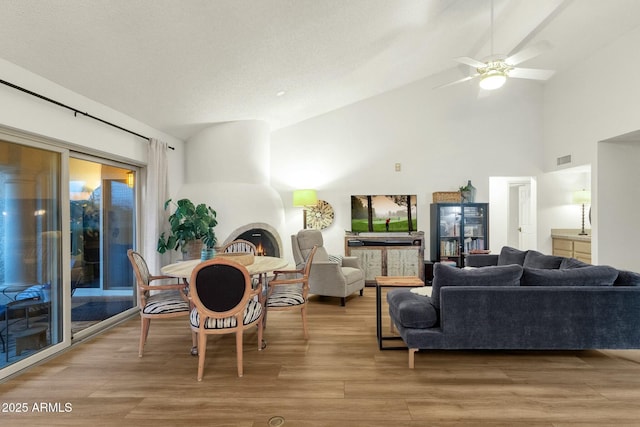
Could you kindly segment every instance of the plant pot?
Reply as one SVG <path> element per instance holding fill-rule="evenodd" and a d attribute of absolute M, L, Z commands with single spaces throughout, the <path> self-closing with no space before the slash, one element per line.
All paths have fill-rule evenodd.
<path fill-rule="evenodd" d="M 201 250 L 200 259 L 201 261 L 205 261 L 214 258 L 215 254 L 215 249 L 213 248 L 204 248 L 202 249 Z"/>
<path fill-rule="evenodd" d="M 183 248 L 183 260 L 188 260 L 199 259 L 201 255 L 201 250 L 203 249 L 203 245 L 202 241 L 198 239 L 199 240 L 194 240 L 187 243 Z"/>

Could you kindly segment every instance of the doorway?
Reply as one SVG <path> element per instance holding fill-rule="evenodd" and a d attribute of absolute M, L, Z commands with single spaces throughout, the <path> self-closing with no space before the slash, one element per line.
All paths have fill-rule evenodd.
<path fill-rule="evenodd" d="M 490 199 L 491 213 L 490 218 L 491 240 L 491 251 L 498 254 L 503 246 L 510 246 L 522 250 L 537 249 L 536 181 L 534 177 L 490 177 Z"/>

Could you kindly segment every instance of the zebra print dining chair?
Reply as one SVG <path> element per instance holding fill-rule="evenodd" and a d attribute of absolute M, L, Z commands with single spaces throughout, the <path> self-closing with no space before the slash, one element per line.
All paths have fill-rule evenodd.
<path fill-rule="evenodd" d="M 236 338 L 237 373 L 239 378 L 243 376 L 243 334 L 245 330 L 253 326 L 257 326 L 257 334 L 258 350 L 262 350 L 263 317 L 264 313 L 263 306 L 258 297 L 262 292 L 262 286 L 252 287 L 251 279 L 246 267 L 233 261 L 222 258 L 215 258 L 210 260 L 202 262 L 195 267 L 190 278 L 190 293 L 194 306 L 191 312 L 190 321 L 192 331 L 197 334 L 198 356 L 198 367 L 197 380 L 201 381 L 203 376 L 207 343 L 207 336 L 213 334 L 235 334 Z"/>
<path fill-rule="evenodd" d="M 141 327 L 138 356 L 142 357 L 152 319 L 163 319 L 183 316 L 188 317 L 190 310 L 190 304 L 186 291 L 188 286 L 174 277 L 161 275 L 157 276 L 151 275 L 145 260 L 139 253 L 129 249 L 127 254 L 136 277 L 139 300 L 138 304 L 140 311 Z M 177 283 L 165 284 L 151 284 L 154 280 L 173 279 Z M 196 344 L 195 335 L 192 333 L 192 355 Z"/>
<path fill-rule="evenodd" d="M 312 265 L 312 261 L 318 247 L 314 245 L 309 255 L 303 268 L 296 270 L 280 270 L 274 272 L 274 278 L 268 282 L 268 288 L 266 300 L 267 311 L 299 310 L 301 313 L 304 338 L 309 340 L 306 312 L 309 290 L 309 275 Z"/>

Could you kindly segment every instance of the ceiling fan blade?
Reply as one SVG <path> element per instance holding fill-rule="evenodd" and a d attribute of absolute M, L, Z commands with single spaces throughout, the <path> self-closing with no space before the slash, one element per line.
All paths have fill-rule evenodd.
<path fill-rule="evenodd" d="M 542 41 L 511 55 L 505 59 L 505 62 L 510 65 L 513 66 L 528 60 L 541 54 L 548 50 L 550 50 L 552 46 L 548 41 Z"/>
<path fill-rule="evenodd" d="M 509 77 L 526 79 L 541 80 L 547 80 L 556 72 L 553 70 L 537 69 L 525 68 L 514 68 L 507 73 Z"/>
<path fill-rule="evenodd" d="M 456 61 L 470 66 L 476 68 L 482 68 L 486 67 L 486 64 L 482 62 L 469 57 L 459 57 L 454 59 Z"/>
<path fill-rule="evenodd" d="M 438 86 L 436 86 L 432 89 L 437 89 L 446 87 L 461 83 L 472 79 L 478 76 L 480 74 L 476 74 L 472 76 L 468 76 L 458 80 L 440 85 Z"/>

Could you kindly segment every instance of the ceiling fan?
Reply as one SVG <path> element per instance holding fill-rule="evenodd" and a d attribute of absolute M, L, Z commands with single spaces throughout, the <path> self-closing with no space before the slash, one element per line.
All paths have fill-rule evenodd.
<path fill-rule="evenodd" d="M 537 69 L 516 67 L 517 65 L 541 54 L 551 48 L 550 42 L 544 41 L 540 42 L 518 52 L 511 54 L 507 58 L 493 54 L 493 0 L 491 2 L 491 57 L 483 62 L 479 60 L 468 57 L 461 57 L 455 58 L 455 61 L 475 68 L 476 73 L 470 76 L 437 87 L 449 86 L 476 78 L 480 79 L 479 85 L 482 89 L 489 90 L 497 89 L 503 86 L 508 77 L 538 80 L 546 80 L 554 74 L 554 70 Z"/>

